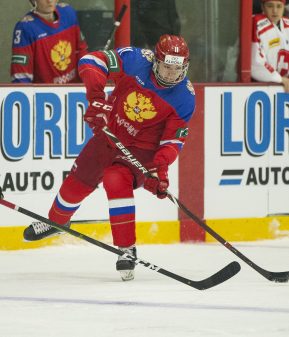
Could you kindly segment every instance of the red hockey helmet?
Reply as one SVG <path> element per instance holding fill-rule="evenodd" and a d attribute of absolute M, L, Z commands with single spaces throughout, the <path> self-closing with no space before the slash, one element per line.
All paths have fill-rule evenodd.
<path fill-rule="evenodd" d="M 153 67 L 153 71 L 158 82 L 160 84 L 168 87 L 173 86 L 182 81 L 185 77 L 187 73 L 189 65 L 189 51 L 188 47 L 184 38 L 180 36 L 170 35 L 166 34 L 161 36 L 155 48 L 155 59 Z"/>

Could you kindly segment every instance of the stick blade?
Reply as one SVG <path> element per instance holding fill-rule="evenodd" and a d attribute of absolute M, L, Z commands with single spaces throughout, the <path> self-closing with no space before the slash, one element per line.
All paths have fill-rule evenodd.
<path fill-rule="evenodd" d="M 211 288 L 220 284 L 228 280 L 237 274 L 241 269 L 241 267 L 239 263 L 235 261 L 233 261 L 222 269 L 217 272 L 213 275 L 209 277 L 206 279 L 200 281 L 196 281 L 194 285 L 191 285 L 200 290 L 205 290 Z"/>
<path fill-rule="evenodd" d="M 265 271 L 261 273 L 263 274 L 262 275 L 269 280 L 273 282 L 280 283 L 285 283 L 289 281 L 289 271 L 281 272 L 275 272 Z"/>

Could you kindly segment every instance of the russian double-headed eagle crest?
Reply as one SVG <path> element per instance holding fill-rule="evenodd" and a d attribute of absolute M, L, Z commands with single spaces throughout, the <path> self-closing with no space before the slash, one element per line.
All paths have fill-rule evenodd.
<path fill-rule="evenodd" d="M 71 62 L 72 47 L 70 42 L 61 40 L 52 48 L 51 53 L 51 58 L 55 67 L 56 68 L 61 71 L 65 71 L 68 67 Z"/>
<path fill-rule="evenodd" d="M 142 122 L 147 119 L 151 119 L 155 117 L 157 113 L 157 112 L 154 106 L 151 101 L 151 98 L 147 97 L 140 93 L 138 93 L 134 91 L 127 96 L 126 102 L 124 102 L 124 111 L 126 115 L 129 119 L 133 121 Z"/>

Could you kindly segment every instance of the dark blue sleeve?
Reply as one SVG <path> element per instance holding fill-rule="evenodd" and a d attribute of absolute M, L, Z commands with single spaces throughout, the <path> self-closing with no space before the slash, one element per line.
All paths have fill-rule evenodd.
<path fill-rule="evenodd" d="M 13 34 L 12 44 L 12 48 L 16 48 L 23 47 L 31 45 L 34 41 L 35 39 L 34 35 L 33 26 L 31 23 L 27 22 L 23 22 L 19 21 L 15 26 Z"/>
<path fill-rule="evenodd" d="M 139 74 L 140 71 L 147 67 L 151 67 L 153 53 L 151 51 L 139 48 L 133 47 L 126 47 L 124 48 L 119 48 L 118 47 L 117 52 L 119 56 L 122 61 L 122 68 L 125 73 L 129 75 L 135 75 Z M 148 53 L 147 54 L 151 53 L 151 58 L 144 53 Z"/>

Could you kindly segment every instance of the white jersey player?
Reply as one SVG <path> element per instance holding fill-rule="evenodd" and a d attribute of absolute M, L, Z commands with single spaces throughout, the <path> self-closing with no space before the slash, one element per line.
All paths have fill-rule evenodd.
<path fill-rule="evenodd" d="M 285 0 L 261 0 L 263 13 L 253 16 L 253 27 L 251 73 L 252 78 L 258 81 L 269 82 L 282 83 L 286 92 L 289 92 L 289 19 L 283 16 L 285 8 Z"/>

